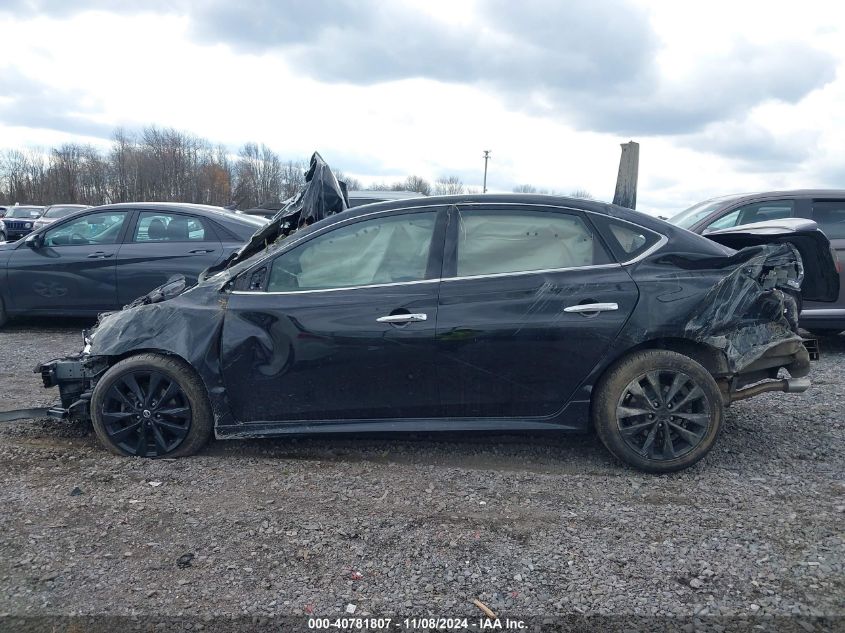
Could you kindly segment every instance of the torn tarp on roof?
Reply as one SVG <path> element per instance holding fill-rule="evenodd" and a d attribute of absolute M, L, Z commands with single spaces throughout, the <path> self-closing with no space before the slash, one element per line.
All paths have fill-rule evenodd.
<path fill-rule="evenodd" d="M 314 152 L 311 158 L 309 168 L 305 175 L 306 185 L 300 193 L 286 203 L 280 211 L 265 225 L 258 230 L 244 246 L 226 260 L 206 270 L 203 277 L 207 277 L 247 259 L 262 251 L 280 238 L 289 235 L 298 229 L 312 224 L 329 216 L 346 210 L 349 206 L 344 184 L 339 182 L 327 164 L 318 153 Z"/>

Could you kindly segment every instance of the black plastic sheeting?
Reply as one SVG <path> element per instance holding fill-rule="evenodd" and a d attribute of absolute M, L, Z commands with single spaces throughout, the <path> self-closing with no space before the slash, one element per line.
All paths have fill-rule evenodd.
<path fill-rule="evenodd" d="M 280 237 L 284 237 L 299 229 L 310 225 L 331 215 L 342 212 L 349 207 L 345 183 L 340 183 L 319 153 L 315 152 L 311 158 L 309 168 L 305 175 L 306 185 L 300 193 L 291 200 L 263 227 L 256 232 L 245 245 L 226 260 L 206 271 L 205 275 L 209 276 L 235 265 L 250 258 L 275 243 Z"/>

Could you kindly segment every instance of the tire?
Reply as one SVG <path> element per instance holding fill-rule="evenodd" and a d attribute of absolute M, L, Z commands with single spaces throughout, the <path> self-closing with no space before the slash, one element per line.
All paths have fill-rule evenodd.
<path fill-rule="evenodd" d="M 593 424 L 602 442 L 611 453 L 624 462 L 641 470 L 654 473 L 666 473 L 682 470 L 701 460 L 711 449 L 720 431 L 724 415 L 722 396 L 716 381 L 702 365 L 682 354 L 664 350 L 646 350 L 633 353 L 617 362 L 607 371 L 595 388 L 592 403 Z M 652 387 L 653 379 L 658 384 L 660 393 Z M 666 441 L 666 429 L 670 437 Z"/>
<path fill-rule="evenodd" d="M 831 329 L 821 328 L 804 328 L 808 330 L 807 331 L 816 336 L 822 337 L 826 337 L 837 336 L 844 330 L 832 328 Z"/>
<path fill-rule="evenodd" d="M 91 415 L 95 432 L 101 443 L 111 452 L 119 455 L 155 458 L 188 456 L 197 453 L 210 439 L 213 429 L 213 417 L 206 389 L 196 372 L 186 363 L 180 359 L 159 354 L 145 353 L 122 360 L 107 370 L 94 389 L 91 401 Z"/>
<path fill-rule="evenodd" d="M 4 232 L 0 232 L 0 242 L 6 242 L 7 240 L 7 236 Z"/>
<path fill-rule="evenodd" d="M 4 303 L 2 297 L 0 297 L 0 327 L 3 327 L 7 323 L 8 319 L 7 312 L 6 314 Z"/>

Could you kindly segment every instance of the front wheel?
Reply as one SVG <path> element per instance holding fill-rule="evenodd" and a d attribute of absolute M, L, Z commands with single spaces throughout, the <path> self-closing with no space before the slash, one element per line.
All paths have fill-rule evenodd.
<path fill-rule="evenodd" d="M 209 440 L 213 427 L 213 419 L 206 389 L 194 370 L 180 359 L 157 354 L 142 354 L 119 361 L 105 373 L 94 388 L 91 401 L 91 412 L 94 429 L 100 441 L 107 449 L 116 454 L 154 458 L 161 457 L 179 457 L 194 454 Z"/>
<path fill-rule="evenodd" d="M 4 232 L 0 231 L 0 242 L 6 242 L 7 240 L 7 236 Z"/>
<path fill-rule="evenodd" d="M 601 380 L 594 391 L 592 406 L 593 423 L 600 438 L 609 451 L 621 460 L 644 471 L 659 473 L 678 471 L 695 464 L 710 451 L 719 433 L 723 418 L 723 403 L 719 387 L 710 373 L 697 362 L 679 353 L 663 350 L 644 350 L 630 355 L 615 364 Z"/>

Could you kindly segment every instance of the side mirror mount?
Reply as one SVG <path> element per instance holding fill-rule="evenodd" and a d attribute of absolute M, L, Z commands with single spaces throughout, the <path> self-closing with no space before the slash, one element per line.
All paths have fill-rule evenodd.
<path fill-rule="evenodd" d="M 26 246 L 35 250 L 40 249 L 43 245 L 43 236 L 40 234 L 31 234 L 25 238 L 24 242 Z"/>

